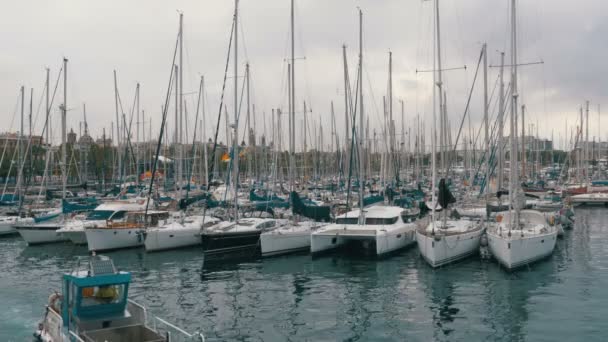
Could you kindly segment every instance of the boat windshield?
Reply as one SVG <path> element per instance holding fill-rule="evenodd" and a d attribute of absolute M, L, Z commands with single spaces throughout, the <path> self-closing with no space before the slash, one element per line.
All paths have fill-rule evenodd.
<path fill-rule="evenodd" d="M 114 212 L 115 211 L 109 210 L 95 210 L 88 214 L 89 215 L 85 218 L 88 220 L 104 220 L 109 219 Z"/>
<path fill-rule="evenodd" d="M 358 224 L 358 217 L 347 217 L 343 218 L 337 218 L 336 220 L 336 224 Z"/>

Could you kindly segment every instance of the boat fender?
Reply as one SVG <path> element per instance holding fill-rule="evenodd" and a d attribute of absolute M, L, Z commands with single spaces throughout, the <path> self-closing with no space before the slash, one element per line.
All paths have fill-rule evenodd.
<path fill-rule="evenodd" d="M 500 223 L 501 221 L 502 223 L 503 215 L 499 214 L 497 215 L 496 216 L 496 222 Z"/>
<path fill-rule="evenodd" d="M 488 246 L 488 241 L 487 234 L 486 236 L 485 234 L 481 236 L 480 243 L 481 246 L 484 247 Z"/>
<path fill-rule="evenodd" d="M 548 217 L 548 222 L 550 226 L 554 226 L 555 222 L 555 217 L 556 216 L 552 215 Z"/>

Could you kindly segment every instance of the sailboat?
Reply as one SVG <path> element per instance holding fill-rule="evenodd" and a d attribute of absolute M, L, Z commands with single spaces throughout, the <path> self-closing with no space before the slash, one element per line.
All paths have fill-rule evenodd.
<path fill-rule="evenodd" d="M 436 106 L 434 106 L 432 141 L 432 188 L 431 223 L 416 230 L 416 238 L 421 256 L 433 267 L 438 267 L 461 260 L 478 252 L 481 236 L 485 229 L 480 222 L 464 219 L 448 219 L 449 204 L 454 203 L 455 199 L 449 189 L 445 178 L 441 178 L 437 188 L 436 145 Z M 438 105 L 441 115 L 442 123 L 447 121 L 443 98 L 442 82 L 439 15 L 439 0 L 434 0 L 434 14 L 436 18 L 436 39 L 437 68 L 434 72 L 434 84 L 438 87 L 438 91 L 432 90 L 435 95 L 433 101 L 438 100 Z M 441 124 L 442 129 L 440 133 L 442 138 L 441 151 L 444 176 L 448 177 L 448 169 L 445 156 L 445 123 Z M 442 218 L 438 218 L 436 214 L 436 203 L 440 204 Z M 435 200 L 435 188 L 438 192 L 438 201 Z"/>
<path fill-rule="evenodd" d="M 511 58 L 512 78 L 511 115 L 510 119 L 511 133 L 510 138 L 511 152 L 511 167 L 509 187 L 509 196 L 514 207 L 505 213 L 497 215 L 495 224 L 490 224 L 487 230 L 488 243 L 489 249 L 495 259 L 509 271 L 544 258 L 552 254 L 556 244 L 558 231 L 556 226 L 548 224 L 547 220 L 541 212 L 534 210 L 520 210 L 520 206 L 512 199 L 516 197 L 520 190 L 518 168 L 516 140 L 517 130 L 515 126 L 515 119 L 517 115 L 518 102 L 517 73 L 516 6 L 516 0 L 511 0 L 511 47 L 512 51 Z"/>

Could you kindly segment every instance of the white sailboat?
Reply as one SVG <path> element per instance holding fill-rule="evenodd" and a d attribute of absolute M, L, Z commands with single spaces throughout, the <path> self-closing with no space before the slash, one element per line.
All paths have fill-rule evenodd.
<path fill-rule="evenodd" d="M 434 10 L 436 26 L 436 71 L 434 71 L 434 84 L 438 87 L 437 92 L 433 87 L 434 99 L 433 111 L 432 154 L 432 203 L 438 203 L 442 206 L 441 214 L 442 218 L 437 217 L 436 206 L 432 204 L 431 222 L 427 225 L 416 230 L 416 238 L 421 256 L 433 267 L 439 267 L 462 259 L 477 253 L 484 228 L 480 222 L 466 219 L 448 219 L 449 204 L 454 201 L 443 177 L 437 188 L 436 145 L 436 109 L 435 102 L 437 98 L 442 123 L 440 133 L 442 138 L 441 153 L 444 174 L 447 178 L 448 168 L 444 152 L 446 140 L 445 129 L 446 115 L 443 98 L 442 82 L 439 13 L 439 0 L 434 0 Z M 439 198 L 436 202 L 435 189 L 439 190 Z"/>
<path fill-rule="evenodd" d="M 489 248 L 494 258 L 507 269 L 511 270 L 523 266 L 551 255 L 555 247 L 558 231 L 556 227 L 548 224 L 544 214 L 534 210 L 521 210 L 516 201 L 512 201 L 519 193 L 518 163 L 516 153 L 512 153 L 511 167 L 509 187 L 509 195 L 511 202 L 515 204 L 509 212 L 497 217 L 497 223 L 489 225 L 487 233 Z M 512 78 L 512 99 L 510 124 L 511 128 L 511 134 L 510 139 L 511 151 L 517 151 L 516 143 L 517 129 L 515 125 L 518 105 L 517 70 L 516 12 L 516 0 L 511 0 L 511 44 L 512 54 L 511 58 Z"/>
<path fill-rule="evenodd" d="M 152 228 L 148 228 L 145 232 L 145 238 L 144 245 L 147 252 L 166 250 L 193 246 L 201 244 L 201 232 L 206 229 L 211 229 L 221 221 L 217 218 L 208 216 L 197 215 L 183 217 L 168 224 Z"/>

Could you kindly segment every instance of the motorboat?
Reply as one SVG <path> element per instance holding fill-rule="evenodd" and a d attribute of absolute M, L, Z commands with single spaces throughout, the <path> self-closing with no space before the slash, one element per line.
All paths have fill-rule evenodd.
<path fill-rule="evenodd" d="M 149 314 L 146 308 L 128 298 L 132 277 L 131 273 L 117 270 L 112 260 L 104 256 L 92 256 L 85 267 L 80 268 L 80 261 L 77 269 L 62 276 L 62 291 L 55 291 L 50 294 L 43 318 L 34 334 L 36 341 L 47 342 L 166 342 L 174 341 L 204 342 L 204 337 L 200 332 L 188 333 L 182 329 L 162 319 Z"/>
<path fill-rule="evenodd" d="M 201 231 L 211 228 L 222 221 L 218 218 L 209 216 L 197 215 L 192 215 L 179 218 L 165 225 L 161 225 L 157 227 L 149 228 L 145 231 L 145 238 L 144 245 L 147 252 L 157 251 L 180 248 L 198 245 L 202 244 L 201 237 Z"/>

